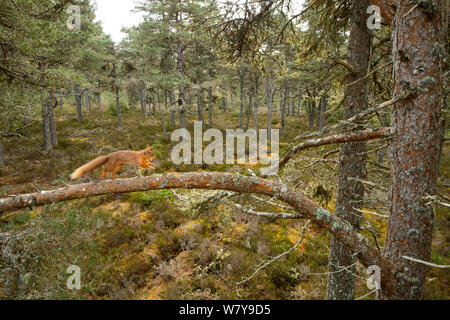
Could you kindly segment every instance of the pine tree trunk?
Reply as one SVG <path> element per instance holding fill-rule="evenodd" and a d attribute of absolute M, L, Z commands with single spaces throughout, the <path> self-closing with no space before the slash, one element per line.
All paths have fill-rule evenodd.
<path fill-rule="evenodd" d="M 91 111 L 91 106 L 90 95 L 89 91 L 86 91 L 85 95 L 86 103 L 88 110 Z"/>
<path fill-rule="evenodd" d="M 182 128 L 186 128 L 186 117 L 185 96 L 185 89 L 184 87 L 179 89 L 179 107 L 180 127 Z M 184 77 L 184 60 L 182 46 L 180 39 L 177 42 L 177 63 L 178 73 L 180 77 Z"/>
<path fill-rule="evenodd" d="M 56 126 L 55 118 L 54 113 L 54 107 L 52 104 L 52 100 L 53 100 L 52 98 L 48 104 L 48 110 L 49 122 L 51 138 L 52 145 L 53 147 L 58 146 L 58 142 Z"/>
<path fill-rule="evenodd" d="M 258 102 L 259 84 L 259 77 L 256 73 L 255 75 L 254 88 L 255 101 L 254 102 L 254 128 L 257 132 L 258 128 L 258 106 L 259 100 Z"/>
<path fill-rule="evenodd" d="M 144 93 L 144 91 L 141 87 L 139 90 L 139 96 L 141 107 L 142 112 L 145 116 L 146 117 L 147 117 L 146 106 L 145 98 Z"/>
<path fill-rule="evenodd" d="M 197 92 L 197 109 L 198 117 L 197 115 L 198 121 L 204 122 L 203 121 L 203 110 L 201 98 L 201 91 L 199 79 L 199 71 L 197 71 L 196 74 Z"/>
<path fill-rule="evenodd" d="M 314 128 L 315 122 L 316 105 L 315 96 L 315 90 L 312 90 L 312 95 L 308 94 L 310 99 L 307 101 L 306 108 L 308 116 L 308 120 L 309 128 L 312 129 Z"/>
<path fill-rule="evenodd" d="M 213 101 L 212 92 L 212 87 L 209 87 L 208 90 L 208 100 L 209 118 L 209 125 L 212 129 L 213 125 L 213 104 L 214 106 L 212 99 Z"/>
<path fill-rule="evenodd" d="M 165 122 L 163 109 L 161 106 L 161 101 L 159 91 L 157 91 L 157 100 L 160 107 L 160 114 L 163 131 L 163 138 L 164 140 L 168 140 L 168 138 L 166 126 Z M 165 108 L 167 105 L 167 99 L 165 99 Z"/>
<path fill-rule="evenodd" d="M 294 116 L 295 114 L 296 105 L 295 102 L 296 102 L 294 97 L 292 97 L 291 100 L 291 113 L 290 111 L 291 116 Z M 292 90 L 293 94 L 294 96 L 294 93 Z"/>
<path fill-rule="evenodd" d="M 5 158 L 4 154 L 3 141 L 1 137 L 0 139 L 0 166 L 4 166 L 5 164 Z"/>
<path fill-rule="evenodd" d="M 170 125 L 171 129 L 174 129 L 176 125 L 175 120 L 175 105 L 174 107 L 175 100 L 173 91 L 171 91 L 169 95 L 169 99 L 170 107 L 169 106 L 170 112 Z"/>
<path fill-rule="evenodd" d="M 281 130 L 282 135 L 285 135 L 286 129 L 286 107 L 287 97 L 288 91 L 287 84 L 284 84 L 284 94 L 281 94 L 280 92 L 280 104 L 281 120 L 282 132 Z"/>
<path fill-rule="evenodd" d="M 385 154 L 385 149 L 379 149 L 377 153 L 377 163 L 381 164 L 384 162 Z M 386 112 L 382 112 L 380 116 L 380 123 L 382 127 L 387 127 L 388 125 L 387 113 Z M 384 141 L 380 141 L 379 146 L 382 147 L 385 143 Z"/>
<path fill-rule="evenodd" d="M 319 104 L 318 113 L 318 129 L 323 129 L 326 125 L 327 120 L 326 119 L 326 115 L 327 103 L 328 97 L 326 93 L 324 93 L 321 97 Z M 384 127 L 386 127 L 386 125 L 381 125 Z"/>
<path fill-rule="evenodd" d="M 426 14 L 421 7 L 416 8 L 408 17 L 404 18 L 413 5 L 407 0 L 396 0 L 396 12 L 393 25 L 394 85 L 394 96 L 398 96 L 404 92 L 405 88 L 417 88 L 417 94 L 396 103 L 393 109 L 391 121 L 392 133 L 392 145 L 390 151 L 391 169 L 390 200 L 390 216 L 386 241 L 383 254 L 386 258 L 403 271 L 404 275 L 395 282 L 391 298 L 400 299 L 421 299 L 427 270 L 427 266 L 404 259 L 403 255 L 422 260 L 429 261 L 430 257 L 434 218 L 433 207 L 428 204 L 427 195 L 436 195 L 436 189 L 440 150 L 440 136 L 441 124 L 439 118 L 443 95 L 443 80 L 446 37 L 444 24 L 446 11 L 444 0 L 429 1 L 437 10 L 432 9 L 431 14 Z"/>
<path fill-rule="evenodd" d="M 239 73 L 240 79 L 240 129 L 243 129 L 243 122 L 244 104 L 245 95 L 244 90 L 244 71 L 242 65 L 240 69 L 240 75 Z"/>
<path fill-rule="evenodd" d="M 250 122 L 251 112 L 253 105 L 253 95 L 250 91 L 252 90 L 249 88 L 248 99 L 247 111 L 246 122 L 245 130 L 248 130 Z"/>
<path fill-rule="evenodd" d="M 78 119 L 79 122 L 83 122 L 83 118 L 82 103 L 81 88 L 77 85 L 74 86 L 74 91 L 76 103 L 76 107 Z"/>
<path fill-rule="evenodd" d="M 224 97 L 223 98 L 223 109 L 224 113 L 227 113 L 228 109 L 228 100 L 226 96 Z"/>
<path fill-rule="evenodd" d="M 154 95 L 152 95 L 152 114 L 156 116 L 157 112 L 156 107 L 156 101 L 154 97 Z"/>
<path fill-rule="evenodd" d="M 362 209 L 364 194 L 364 184 L 348 178 L 366 179 L 366 142 L 345 143 L 341 148 L 339 165 L 338 186 L 335 209 L 336 216 L 349 221 L 358 232 L 359 229 L 360 213 L 354 209 Z M 371 32 L 367 27 L 366 23 L 368 16 L 365 11 L 370 4 L 370 0 L 352 0 L 351 4 L 349 50 L 349 63 L 355 68 L 355 73 L 347 73 L 346 84 L 351 83 L 363 77 L 367 72 L 369 63 L 372 39 Z M 329 271 L 327 287 L 327 300 L 353 300 L 355 292 L 354 274 L 356 270 L 354 264 L 356 260 L 354 253 L 345 246 L 342 242 L 332 235 L 329 259 Z M 364 79 L 351 86 L 346 86 L 344 93 L 344 118 L 347 119 L 360 112 L 368 107 L 368 99 L 369 79 Z"/>
<path fill-rule="evenodd" d="M 101 112 L 102 109 L 102 107 L 101 103 L 102 105 L 101 93 L 99 93 L 97 94 L 98 104 L 98 108 Z"/>
<path fill-rule="evenodd" d="M 46 151 L 51 151 L 52 149 L 52 144 L 50 126 L 49 113 L 50 103 L 49 99 L 46 99 L 42 105 L 42 116 L 43 136 L 43 142 L 44 142 L 43 146 L 43 150 Z"/>
<path fill-rule="evenodd" d="M 28 125 L 28 118 L 29 117 L 25 116 L 22 122 L 22 123 L 24 127 L 24 136 L 27 138 L 29 138 L 29 129 L 27 125 Z"/>
<path fill-rule="evenodd" d="M 267 100 L 268 106 L 268 118 L 267 122 L 268 134 L 268 140 L 271 141 L 272 118 L 273 107 L 274 87 L 274 86 L 270 78 L 268 78 L 268 92 L 267 96 L 268 102 Z"/>
<path fill-rule="evenodd" d="M 121 128 L 122 126 L 122 115 L 121 111 L 120 102 L 119 87 L 118 80 L 117 67 L 115 63 L 114 62 L 113 67 L 114 84 L 115 94 L 116 105 L 117 111 L 118 123 L 118 127 Z"/>

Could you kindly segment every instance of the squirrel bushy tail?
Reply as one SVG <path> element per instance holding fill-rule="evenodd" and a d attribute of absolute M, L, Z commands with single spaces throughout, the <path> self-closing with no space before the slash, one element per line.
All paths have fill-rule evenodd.
<path fill-rule="evenodd" d="M 75 180 L 80 178 L 87 173 L 101 166 L 106 163 L 109 159 L 109 156 L 101 156 L 75 170 L 75 171 L 71 176 L 71 180 Z"/>

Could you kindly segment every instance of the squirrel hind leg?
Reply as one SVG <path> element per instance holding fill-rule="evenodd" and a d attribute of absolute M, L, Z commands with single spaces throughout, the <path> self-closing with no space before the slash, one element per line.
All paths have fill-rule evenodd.
<path fill-rule="evenodd" d="M 113 170 L 111 174 L 112 178 L 112 179 L 116 179 L 116 175 L 115 175 L 122 167 L 122 165 L 117 165 Z"/>

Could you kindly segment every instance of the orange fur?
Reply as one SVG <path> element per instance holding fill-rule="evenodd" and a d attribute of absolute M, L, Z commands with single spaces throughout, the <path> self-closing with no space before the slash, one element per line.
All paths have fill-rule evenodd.
<path fill-rule="evenodd" d="M 108 172 L 110 172 L 113 179 L 115 179 L 115 175 L 125 163 L 132 163 L 136 164 L 139 168 L 147 168 L 154 169 L 151 163 L 155 157 L 153 152 L 151 150 L 148 146 L 146 150 L 140 151 L 130 151 L 128 150 L 115 152 L 108 155 L 99 157 L 77 169 L 71 176 L 72 180 L 78 179 L 89 172 L 93 171 L 95 169 L 104 165 L 102 179 L 106 178 Z"/>

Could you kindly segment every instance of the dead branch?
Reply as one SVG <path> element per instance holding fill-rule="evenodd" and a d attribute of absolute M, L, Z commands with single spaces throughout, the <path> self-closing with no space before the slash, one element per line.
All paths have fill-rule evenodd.
<path fill-rule="evenodd" d="M 322 208 L 309 199 L 301 192 L 295 191 L 276 181 L 267 180 L 256 177 L 249 177 L 228 173 L 190 172 L 192 173 L 172 173 L 125 179 L 96 181 L 91 183 L 67 186 L 59 189 L 29 194 L 13 196 L 0 200 L 0 213 L 12 210 L 29 207 L 38 206 L 70 200 L 92 197 L 112 193 L 126 193 L 160 189 L 201 189 L 235 191 L 233 192 L 262 194 L 278 198 L 293 207 L 299 214 L 303 215 L 324 228 L 332 232 L 353 250 L 359 254 L 363 264 L 376 264 L 381 265 L 385 263 L 376 250 L 367 240 L 356 232 L 349 223 L 333 215 L 329 211 Z"/>
<path fill-rule="evenodd" d="M 240 204 L 234 203 L 235 207 L 246 214 L 261 217 L 273 218 L 288 219 L 297 219 L 304 218 L 302 215 L 289 213 L 280 213 L 262 212 L 258 212 L 248 208 L 246 208 Z"/>
<path fill-rule="evenodd" d="M 344 60 L 336 58 L 331 58 L 331 60 L 335 63 L 345 67 L 349 72 L 354 74 L 356 72 L 354 68 L 351 64 Z"/>
<path fill-rule="evenodd" d="M 335 135 L 317 139 L 308 140 L 296 146 L 281 159 L 279 163 L 280 168 L 286 164 L 292 157 L 300 151 L 308 148 L 331 144 L 336 144 L 343 143 L 364 141 L 381 138 L 385 137 L 390 135 L 390 128 L 380 128 L 375 130 L 371 129 Z"/>
<path fill-rule="evenodd" d="M 351 123 L 353 123 L 390 106 L 405 98 L 405 96 L 401 96 L 396 98 L 392 99 L 374 107 L 368 109 L 350 118 L 345 120 L 345 122 L 340 122 L 335 125 L 324 128 L 318 131 L 313 132 L 304 134 L 296 137 L 295 140 L 300 139 L 304 139 L 321 136 L 329 132 L 340 128 Z"/>
<path fill-rule="evenodd" d="M 419 263 L 429 266 L 433 267 L 442 268 L 450 268 L 450 265 L 439 265 L 429 262 L 421 260 L 407 256 L 403 256 L 404 259 Z"/>
<path fill-rule="evenodd" d="M 58 189 L 14 196 L 0 200 L 0 214 L 10 210 L 61 202 L 69 200 L 92 197 L 112 193 L 124 193 L 163 189 L 196 189 L 223 190 L 249 194 L 254 193 L 274 197 L 290 205 L 298 213 L 309 219 L 320 227 L 330 232 L 353 252 L 364 266 L 377 265 L 382 269 L 383 288 L 388 295 L 392 293 L 395 274 L 398 270 L 389 261 L 382 257 L 376 248 L 363 236 L 354 230 L 351 224 L 314 203 L 301 192 L 296 191 L 277 181 L 267 180 L 256 177 L 250 177 L 229 173 L 205 172 L 192 172 L 188 173 L 173 173 L 153 175 L 146 177 L 98 181 L 86 184 L 72 185 Z"/>
<path fill-rule="evenodd" d="M 393 20 L 395 15 L 395 11 L 394 1 L 392 0 L 371 0 L 371 3 L 380 7 L 381 15 L 385 21 L 388 25 L 392 25 Z"/>

